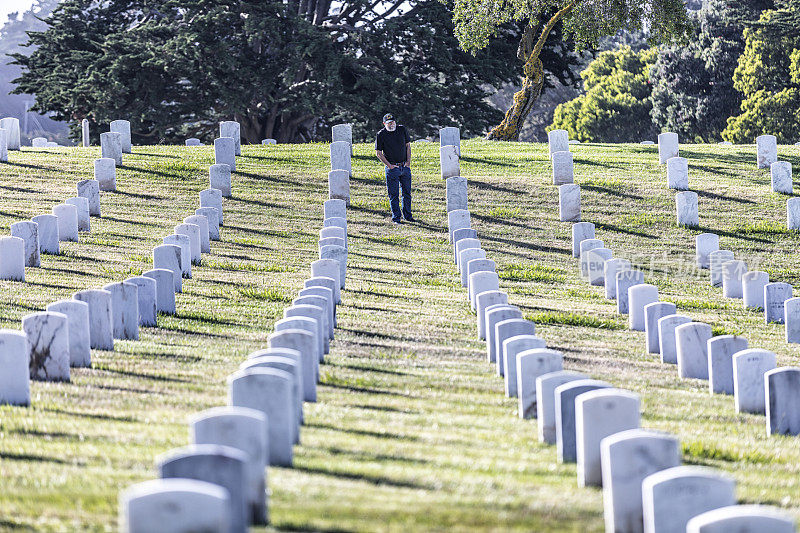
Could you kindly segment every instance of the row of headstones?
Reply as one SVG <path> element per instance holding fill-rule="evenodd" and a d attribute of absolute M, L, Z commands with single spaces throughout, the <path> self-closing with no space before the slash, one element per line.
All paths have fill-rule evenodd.
<path fill-rule="evenodd" d="M 499 290 L 499 280 L 494 263 L 481 248 L 467 210 L 459 209 L 448 212 L 448 223 L 456 261 L 473 310 L 477 315 L 478 336 L 487 341 L 487 358 L 504 378 L 506 396 L 519 398 L 519 418 L 538 418 L 540 441 L 557 445 L 559 462 L 576 462 L 579 486 L 603 486 L 607 530 L 623 532 L 654 531 L 719 531 L 727 526 L 772 527 L 776 531 L 795 531 L 792 519 L 768 507 L 735 505 L 734 480 L 711 469 L 681 466 L 679 442 L 674 436 L 640 428 L 639 397 L 630 391 L 615 389 L 608 383 L 591 379 L 584 374 L 563 370 L 563 353 L 546 348 L 546 342 L 535 334 L 535 324 L 523 318 L 519 308 L 508 304 L 507 294 Z"/>
<path fill-rule="evenodd" d="M 595 238 L 594 225 L 585 221 L 573 225 L 573 256 L 579 258 L 581 276 L 592 285 L 605 287 L 605 297 L 617 300 L 617 312 L 629 315 L 630 329 L 645 332 L 647 352 L 660 354 L 663 363 L 676 364 L 680 378 L 708 379 L 711 393 L 733 394 L 736 411 L 766 415 L 766 434 L 800 434 L 800 411 L 796 407 L 800 394 L 800 369 L 793 367 L 776 368 L 776 354 L 763 349 L 748 349 L 747 339 L 732 335 L 713 336 L 711 326 L 679 314 L 674 303 L 659 301 L 658 287 L 645 283 L 643 272 L 634 269 L 628 260 L 612 257 L 612 251 L 604 246 L 602 241 Z M 712 268 L 712 284 L 728 284 L 728 294 L 742 295 L 741 261 L 733 261 L 732 253 L 726 251 L 731 261 L 720 262 L 724 255 L 716 251 L 708 252 L 709 240 L 701 238 L 697 256 L 698 267 Z M 768 322 L 773 321 L 775 309 L 783 306 L 786 288 L 791 296 L 791 285 L 754 281 L 751 292 L 759 292 L 755 287 L 761 285 L 761 304 Z M 750 304 L 758 303 L 751 295 Z"/>
<path fill-rule="evenodd" d="M 208 531 L 245 532 L 250 524 L 267 524 L 269 520 L 266 487 L 266 466 L 292 467 L 293 461 L 293 446 L 300 442 L 300 430 L 304 420 L 303 402 L 316 402 L 320 365 L 329 351 L 336 327 L 336 307 L 341 301 L 341 291 L 345 288 L 347 240 L 345 202 L 337 199 L 325 201 L 323 227 L 319 244 L 320 259 L 311 263 L 311 276 L 274 327 L 274 332 L 268 338 L 268 348 L 252 353 L 228 379 L 228 406 L 209 409 L 193 417 L 190 423 L 190 445 L 164 454 L 157 461 L 160 479 L 143 482 L 130 487 L 120 495 L 120 527 L 131 533 L 147 533 L 162 529 L 167 523 L 170 531 Z M 335 237 L 322 234 L 337 229 Z M 342 242 L 324 242 L 331 239 Z"/>

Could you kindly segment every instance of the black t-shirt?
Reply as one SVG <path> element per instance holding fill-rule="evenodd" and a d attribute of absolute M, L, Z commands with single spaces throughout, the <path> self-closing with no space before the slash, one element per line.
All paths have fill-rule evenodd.
<path fill-rule="evenodd" d="M 388 161 L 393 164 L 400 164 L 406 162 L 407 156 L 406 144 L 410 142 L 410 137 L 405 127 L 401 125 L 397 125 L 395 131 L 391 132 L 384 128 L 377 133 L 375 146 L 376 150 L 382 151 Z"/>

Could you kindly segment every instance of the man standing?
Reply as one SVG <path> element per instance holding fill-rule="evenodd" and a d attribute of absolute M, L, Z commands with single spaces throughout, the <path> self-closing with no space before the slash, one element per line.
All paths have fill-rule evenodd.
<path fill-rule="evenodd" d="M 411 173 L 410 169 L 411 157 L 410 137 L 405 127 L 397 124 L 392 114 L 385 114 L 383 119 L 384 128 L 377 133 L 375 146 L 378 159 L 385 165 L 386 184 L 392 213 L 392 221 L 397 224 L 402 224 L 402 217 L 411 222 L 415 221 L 411 211 Z M 402 187 L 403 199 L 403 207 L 401 213 L 399 199 L 399 187 Z"/>

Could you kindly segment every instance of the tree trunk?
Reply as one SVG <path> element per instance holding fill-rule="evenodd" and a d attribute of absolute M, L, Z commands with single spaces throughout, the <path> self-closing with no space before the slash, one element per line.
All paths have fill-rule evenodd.
<path fill-rule="evenodd" d="M 555 26 L 580 0 L 572 0 L 567 5 L 552 16 L 541 32 L 537 41 L 533 42 L 535 28 L 530 25 L 534 22 L 532 18 L 521 40 L 517 54 L 519 59 L 524 62 L 523 70 L 524 74 L 522 89 L 514 95 L 512 106 L 506 113 L 503 121 L 491 130 L 487 137 L 489 140 L 510 141 L 518 141 L 523 124 L 535 102 L 540 96 L 544 83 L 544 72 L 540 54 L 549 34 Z"/>

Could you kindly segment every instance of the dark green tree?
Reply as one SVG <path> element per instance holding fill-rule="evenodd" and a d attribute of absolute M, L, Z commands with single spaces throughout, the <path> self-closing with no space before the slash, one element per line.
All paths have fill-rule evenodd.
<path fill-rule="evenodd" d="M 734 0 L 712 0 L 693 16 L 695 24 L 695 35 L 685 47 L 670 46 L 661 48 L 650 76 L 653 87 L 652 96 L 653 105 L 652 118 L 659 130 L 677 132 L 682 139 L 703 142 L 719 141 L 728 117 L 737 114 L 741 101 L 741 94 L 734 88 L 733 75 L 745 46 L 743 31 L 747 24 L 757 21 L 762 11 L 773 7 L 773 0 L 753 0 L 746 2 Z"/>
<path fill-rule="evenodd" d="M 269 137 L 288 142 L 329 139 L 329 125 L 342 121 L 354 122 L 355 136 L 366 139 L 379 127 L 381 115 L 390 110 L 418 136 L 434 135 L 440 126 L 458 124 L 465 135 L 480 134 L 502 115 L 484 100 L 493 88 L 517 78 L 512 59 L 520 29 L 506 24 L 502 37 L 477 57 L 459 50 L 448 9 L 435 0 L 380 2 L 347 1 L 335 5 L 329 0 L 116 0 L 100 3 L 89 0 L 64 0 L 49 19 L 47 31 L 31 33 L 30 44 L 37 48 L 29 57 L 13 56 L 24 69 L 17 90 L 37 92 L 37 108 L 71 122 L 75 133 L 83 117 L 101 126 L 121 116 L 131 121 L 137 142 L 174 142 L 187 136 L 212 139 L 220 120 L 233 118 L 241 122 L 243 138 L 250 143 Z M 562 77 L 570 64 L 561 54 L 548 68 Z"/>

